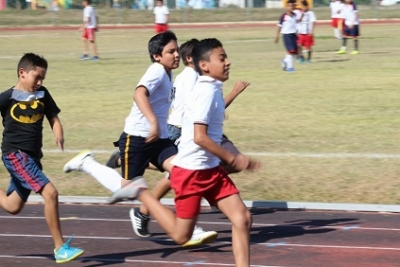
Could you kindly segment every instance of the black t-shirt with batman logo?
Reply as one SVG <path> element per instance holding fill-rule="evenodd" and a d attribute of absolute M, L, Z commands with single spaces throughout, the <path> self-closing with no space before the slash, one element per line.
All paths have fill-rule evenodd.
<path fill-rule="evenodd" d="M 42 146 L 43 118 L 44 120 L 44 114 L 49 121 L 56 116 L 57 116 L 60 111 L 55 102 L 46 88 L 42 86 L 37 91 L 37 95 L 42 95 L 39 97 L 28 99 L 17 100 L 13 98 L 13 88 L 8 89 L 0 94 L 0 109 L 3 120 L 2 121 L 4 128 L 3 133 L 3 137 L 1 146 L 2 154 L 6 154 L 20 150 L 39 160 L 43 155 L 41 150 Z"/>

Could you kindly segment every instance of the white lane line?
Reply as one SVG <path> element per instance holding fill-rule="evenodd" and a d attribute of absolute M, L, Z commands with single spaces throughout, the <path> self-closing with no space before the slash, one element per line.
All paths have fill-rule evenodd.
<path fill-rule="evenodd" d="M 291 227 L 296 228 L 301 227 L 309 229 L 323 229 L 323 228 L 327 229 L 348 230 L 353 230 L 351 231 L 360 230 L 387 231 L 400 231 L 400 228 L 361 227 L 356 221 L 355 223 L 341 226 L 333 225 L 332 226 L 328 225 L 322 226 L 309 224 L 305 225 L 299 224 L 279 224 L 257 223 L 253 223 L 252 226 L 263 227 L 286 227 L 290 228 Z M 97 218 L 90 218 L 68 217 L 64 218 L 62 217 L 59 219 L 63 220 L 90 221 L 118 222 L 132 222 L 128 219 L 119 219 Z M 45 217 L 21 216 L 0 216 L 0 219 L 34 219 L 45 220 Z M 217 222 L 201 221 L 197 221 L 198 224 L 215 225 L 224 225 L 231 226 L 231 222 Z M 158 222 L 154 220 L 150 221 L 154 223 Z"/>
<path fill-rule="evenodd" d="M 327 248 L 346 249 L 367 250 L 381 250 L 396 251 L 400 251 L 400 247 L 385 247 L 363 246 L 350 246 L 332 245 L 312 244 L 290 243 L 282 242 L 278 242 L 257 243 L 253 242 L 252 245 L 259 245 L 269 247 L 283 246 L 290 247 L 294 247 Z M 122 240 L 149 241 L 149 240 L 166 242 L 167 241 L 174 242 L 170 239 L 144 238 L 136 237 L 138 238 L 119 237 L 103 236 L 104 237 L 96 236 L 81 236 L 75 235 L 74 238 L 77 239 L 107 240 Z M 13 234 L 0 234 L 0 237 L 16 237 L 39 238 L 51 238 L 51 235 L 35 235 Z M 223 241 L 224 242 L 215 241 L 214 244 L 231 244 L 231 242 Z"/>
<path fill-rule="evenodd" d="M 236 266 L 233 264 L 218 263 L 198 261 L 194 262 L 174 261 L 170 261 L 148 260 L 144 260 L 122 259 L 98 258 L 81 257 L 74 260 L 75 262 L 79 261 L 87 263 L 88 262 L 94 262 L 99 261 L 97 262 L 120 263 L 140 263 L 159 264 L 172 265 L 177 266 L 178 264 L 182 266 L 200 266 L 198 265 L 205 266 Z M 0 258 L 22 259 L 26 259 L 47 260 L 51 257 L 31 256 L 7 255 L 6 255 L 0 255 Z M 291 267 L 289 266 L 282 266 L 260 265 L 249 265 L 252 267 Z"/>
<path fill-rule="evenodd" d="M 378 153 L 318 153 L 296 152 L 289 152 L 285 153 L 277 152 L 256 152 L 248 151 L 243 153 L 251 156 L 274 157 L 287 157 L 310 158 L 359 158 L 382 159 L 400 159 L 400 154 Z M 55 149 L 44 149 L 43 152 L 46 153 L 79 153 L 84 149 L 67 149 L 63 152 L 59 150 Z M 98 150 L 94 149 L 93 152 L 97 154 L 110 154 L 116 150 Z"/>

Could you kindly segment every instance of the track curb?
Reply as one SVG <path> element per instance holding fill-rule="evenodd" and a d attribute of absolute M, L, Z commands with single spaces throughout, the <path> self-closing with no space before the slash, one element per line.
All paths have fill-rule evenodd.
<path fill-rule="evenodd" d="M 400 205 L 372 204 L 342 203 L 331 203 L 309 202 L 274 201 L 255 201 L 245 200 L 244 202 L 247 208 L 266 208 L 286 210 L 318 210 L 341 211 L 373 212 L 400 213 Z M 59 196 L 59 204 L 84 204 L 88 205 L 101 204 L 106 204 L 107 197 L 76 196 Z M 33 195 L 28 198 L 28 204 L 43 204 L 44 202 L 42 196 Z M 164 205 L 169 206 L 174 206 L 174 199 L 168 198 L 164 198 L 159 201 Z M 122 202 L 118 205 L 127 205 L 140 204 L 140 201 L 128 201 Z M 200 205 L 203 207 L 210 207 L 207 201 L 203 200 Z"/>

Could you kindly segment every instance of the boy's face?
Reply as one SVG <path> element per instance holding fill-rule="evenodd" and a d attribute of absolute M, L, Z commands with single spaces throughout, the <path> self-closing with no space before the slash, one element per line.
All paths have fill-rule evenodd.
<path fill-rule="evenodd" d="M 229 79 L 230 60 L 229 62 L 225 51 L 222 47 L 218 47 L 216 48 L 215 48 L 210 52 L 209 61 L 201 61 L 200 63 L 200 67 L 205 75 L 206 75 L 223 82 Z"/>
<path fill-rule="evenodd" d="M 288 12 L 292 12 L 295 8 L 295 4 L 293 3 L 287 3 L 286 9 Z"/>
<path fill-rule="evenodd" d="M 180 59 L 179 49 L 178 45 L 176 41 L 172 40 L 165 46 L 161 54 L 161 56 L 157 55 L 153 55 L 155 61 L 161 64 L 168 70 L 170 70 L 178 68 Z"/>
<path fill-rule="evenodd" d="M 21 68 L 19 71 L 19 79 L 21 82 L 24 88 L 25 89 L 30 92 L 36 92 L 42 85 L 46 75 L 47 70 L 45 68 L 39 67 L 35 67 L 35 68 L 29 71 L 24 70 L 26 69 Z"/>
<path fill-rule="evenodd" d="M 87 1 L 82 1 L 82 6 L 85 7 L 87 6 Z"/>
<path fill-rule="evenodd" d="M 163 2 L 161 1 L 156 1 L 156 6 L 162 6 L 163 4 Z"/>

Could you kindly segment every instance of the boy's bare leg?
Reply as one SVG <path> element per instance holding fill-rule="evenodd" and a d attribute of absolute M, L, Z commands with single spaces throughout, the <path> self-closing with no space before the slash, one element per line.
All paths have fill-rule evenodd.
<path fill-rule="evenodd" d="M 62 246 L 64 242 L 61 231 L 59 216 L 59 212 L 58 193 L 56 189 L 52 183 L 47 183 L 44 187 L 40 193 L 44 200 L 44 213 L 48 227 L 53 238 L 56 249 Z"/>
<path fill-rule="evenodd" d="M 159 200 L 167 194 L 170 190 L 171 189 L 170 184 L 170 180 L 166 177 L 162 178 L 164 179 L 159 180 L 151 192 L 151 193 L 153 196 L 155 198 Z M 140 207 L 140 211 L 142 214 L 149 215 L 150 213 L 146 206 L 145 205 L 141 205 Z"/>
<path fill-rule="evenodd" d="M 89 51 L 88 42 L 85 38 L 82 38 L 83 46 L 83 53 L 84 55 L 88 55 Z"/>
<path fill-rule="evenodd" d="M 16 191 L 13 191 L 8 197 L 6 192 L 2 189 L 0 189 L 0 207 L 1 207 L 7 212 L 14 215 L 18 214 L 22 209 L 24 207 L 25 203 L 21 198 Z"/>
<path fill-rule="evenodd" d="M 94 41 L 91 41 L 93 51 L 94 55 L 94 56 L 98 56 L 97 45 Z"/>
<path fill-rule="evenodd" d="M 238 194 L 235 194 L 217 201 L 216 205 L 220 211 L 224 213 L 232 223 L 232 244 L 236 267 L 250 267 L 250 231 L 252 223 L 252 219 L 251 215 L 249 211 Z"/>
<path fill-rule="evenodd" d="M 173 212 L 168 208 L 162 205 L 150 192 L 146 190 L 139 195 L 138 200 L 142 202 L 147 208 L 154 218 L 167 234 L 169 236 L 178 244 L 183 244 L 188 241 L 191 237 L 197 220 L 197 218 L 189 219 L 183 219 L 177 218 Z"/>

